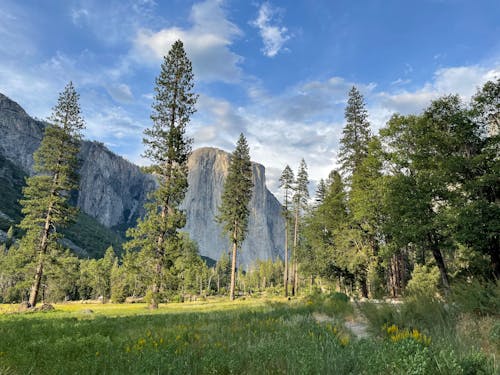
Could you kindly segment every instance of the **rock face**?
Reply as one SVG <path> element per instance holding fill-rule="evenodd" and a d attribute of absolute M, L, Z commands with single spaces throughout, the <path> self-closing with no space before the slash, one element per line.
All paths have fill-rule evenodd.
<path fill-rule="evenodd" d="M 199 245 L 201 254 L 217 260 L 222 253 L 230 251 L 230 244 L 227 235 L 223 233 L 221 224 L 217 223 L 215 219 L 221 200 L 224 182 L 228 170 L 229 160 L 229 153 L 213 148 L 201 148 L 193 151 L 188 163 L 189 171 L 188 183 L 189 188 L 185 198 L 184 206 L 187 216 L 187 223 L 185 229 Z M 281 214 L 281 208 L 279 203 L 276 199 L 267 189 L 265 185 L 265 170 L 262 165 L 253 163 L 253 180 L 254 186 L 252 198 L 250 204 L 250 213 L 247 237 L 238 256 L 238 263 L 244 266 L 249 266 L 255 259 L 268 259 L 283 255 L 284 232 L 284 224 Z"/>
<path fill-rule="evenodd" d="M 155 181 L 153 177 L 142 173 L 140 168 L 108 150 L 103 144 L 97 142 L 83 141 L 79 157 L 81 161 L 80 174 L 80 190 L 75 200 L 76 204 L 87 214 L 95 218 L 106 227 L 123 230 L 134 225 L 138 217 L 143 214 L 143 206 L 148 192 L 154 189 Z M 220 204 L 224 181 L 229 163 L 229 153 L 212 148 L 203 148 L 194 151 L 189 160 L 189 187 L 184 204 L 187 215 L 187 224 L 185 229 L 199 245 L 200 253 L 213 259 L 218 259 L 222 253 L 229 251 L 229 241 L 215 220 L 217 208 Z M 238 263 L 246 267 L 257 259 L 265 259 L 281 257 L 283 253 L 284 233 L 284 226 L 279 203 L 265 186 L 265 170 L 263 166 L 253 163 L 254 191 L 250 206 L 249 231 L 239 255 Z M 33 153 L 38 148 L 43 135 L 44 122 L 32 119 L 19 105 L 0 93 L 0 153 L 29 174 L 33 174 Z"/>

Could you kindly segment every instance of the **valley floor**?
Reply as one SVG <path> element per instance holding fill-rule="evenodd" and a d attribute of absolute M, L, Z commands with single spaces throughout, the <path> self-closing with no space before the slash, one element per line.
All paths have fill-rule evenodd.
<path fill-rule="evenodd" d="M 161 305 L 157 311 L 149 311 L 144 304 L 96 304 L 78 303 L 56 304 L 52 312 L 16 313 L 17 306 L 0 305 L 0 374 L 241 374 L 474 374 L 494 374 L 499 365 L 482 350 L 469 345 L 466 349 L 446 336 L 430 330 L 406 329 L 396 326 L 369 327 L 368 322 L 350 302 L 320 298 L 307 298 L 288 301 L 283 298 L 265 299 L 241 299 L 233 303 L 223 299 L 189 303 Z"/>

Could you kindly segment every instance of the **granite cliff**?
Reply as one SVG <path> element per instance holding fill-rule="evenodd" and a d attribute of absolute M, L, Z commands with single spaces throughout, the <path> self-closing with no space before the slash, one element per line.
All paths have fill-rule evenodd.
<path fill-rule="evenodd" d="M 83 141 L 79 157 L 81 161 L 80 173 L 81 177 L 79 194 L 74 197 L 74 203 L 86 214 L 95 219 L 105 227 L 120 231 L 135 225 L 137 219 L 143 212 L 143 206 L 148 192 L 154 188 L 155 182 L 152 176 L 142 173 L 139 167 L 108 150 L 103 144 L 97 142 Z M 217 260 L 223 252 L 229 249 L 227 237 L 222 234 L 221 227 L 215 220 L 229 161 L 229 153 L 212 148 L 203 148 L 194 151 L 189 161 L 189 187 L 184 204 L 187 215 L 187 224 L 185 229 L 198 244 L 201 254 Z M 257 259 L 275 258 L 283 254 L 283 220 L 280 213 L 280 204 L 265 186 L 265 170 L 263 166 L 253 163 L 254 191 L 250 206 L 249 232 L 239 257 L 239 264 L 248 265 Z M 0 93 L 0 154 L 28 174 L 33 174 L 33 153 L 38 147 L 43 134 L 44 122 L 32 118 L 16 103 Z"/>

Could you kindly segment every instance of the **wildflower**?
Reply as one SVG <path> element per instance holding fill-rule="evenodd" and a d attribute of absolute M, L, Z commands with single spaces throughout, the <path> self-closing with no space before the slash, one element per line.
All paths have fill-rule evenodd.
<path fill-rule="evenodd" d="M 339 341 L 340 341 L 341 346 L 345 347 L 346 346 L 349 344 L 349 337 L 346 335 L 342 335 L 344 336 L 341 336 Z"/>

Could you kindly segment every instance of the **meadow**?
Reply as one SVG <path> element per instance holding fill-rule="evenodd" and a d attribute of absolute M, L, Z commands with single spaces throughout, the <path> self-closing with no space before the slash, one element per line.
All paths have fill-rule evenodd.
<path fill-rule="evenodd" d="M 162 305 L 155 311 L 148 311 L 145 304 L 92 304 L 76 303 L 56 304 L 54 312 L 16 313 L 17 306 L 0 305 L 0 374 L 267 374 L 495 374 L 499 369 L 494 357 L 498 354 L 498 337 L 488 340 L 489 347 L 481 347 L 481 339 L 467 342 L 459 339 L 461 333 L 454 327 L 446 327 L 438 322 L 434 326 L 419 320 L 411 320 L 411 327 L 402 323 L 402 308 L 394 305 L 354 304 L 340 295 L 335 294 L 328 296 L 315 296 L 292 300 L 281 298 L 249 298 L 231 302 L 224 299 Z M 353 323 L 366 324 L 369 336 L 356 336 L 349 328 Z M 496 319 L 489 323 L 488 328 L 499 326 Z"/>

